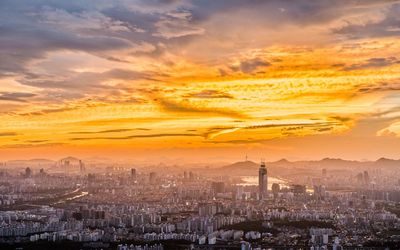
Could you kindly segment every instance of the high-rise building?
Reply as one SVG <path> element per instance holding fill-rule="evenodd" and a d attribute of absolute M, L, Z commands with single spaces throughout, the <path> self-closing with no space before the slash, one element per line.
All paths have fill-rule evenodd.
<path fill-rule="evenodd" d="M 325 186 L 321 185 L 314 185 L 313 190 L 314 188 L 314 198 L 318 200 L 322 200 L 324 198 L 326 191 Z"/>
<path fill-rule="evenodd" d="M 95 180 L 95 174 L 93 173 L 94 174 L 89 173 L 87 178 L 89 183 L 93 183 Z"/>
<path fill-rule="evenodd" d="M 244 193 L 244 189 L 243 186 L 239 185 L 237 185 L 236 188 L 236 199 L 241 200 L 239 199 L 244 199 L 243 197 Z"/>
<path fill-rule="evenodd" d="M 259 170 L 259 199 L 262 200 L 266 198 L 267 198 L 267 194 L 268 180 L 267 171 L 264 160 L 263 162 L 262 160 Z"/>
<path fill-rule="evenodd" d="M 195 178 L 195 174 L 194 173 L 190 171 L 189 173 L 189 177 L 190 181 L 193 181 Z"/>
<path fill-rule="evenodd" d="M 85 165 L 82 160 L 79 160 L 79 163 L 80 173 L 84 173 L 85 171 Z"/>
<path fill-rule="evenodd" d="M 273 183 L 272 186 L 272 192 L 275 199 L 277 198 L 280 191 L 280 185 L 277 183 Z"/>
<path fill-rule="evenodd" d="M 39 172 L 39 173 L 41 176 L 45 175 L 45 172 L 43 168 L 41 168 Z"/>
<path fill-rule="evenodd" d="M 26 178 L 30 178 L 32 176 L 32 172 L 31 168 L 27 167 L 25 170 L 25 176 Z"/>
<path fill-rule="evenodd" d="M 364 171 L 363 176 L 364 181 L 364 185 L 367 186 L 370 184 L 370 180 L 369 176 L 368 171 Z"/>
<path fill-rule="evenodd" d="M 156 172 L 151 172 L 149 175 L 149 182 L 152 184 L 154 184 L 156 180 Z"/>
<path fill-rule="evenodd" d="M 135 180 L 136 178 L 136 169 L 132 168 L 131 169 L 131 173 L 130 171 L 131 175 L 131 178 Z"/>

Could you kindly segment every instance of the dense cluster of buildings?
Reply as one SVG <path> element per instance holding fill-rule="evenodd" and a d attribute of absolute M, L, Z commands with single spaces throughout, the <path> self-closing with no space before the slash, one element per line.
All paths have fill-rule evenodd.
<path fill-rule="evenodd" d="M 244 249 L 253 249 L 271 247 L 297 247 L 305 249 L 342 249 L 346 247 L 375 246 L 399 246 L 400 238 L 400 223 L 398 206 L 394 199 L 397 189 L 357 188 L 360 183 L 356 183 L 354 189 L 348 190 L 330 189 L 327 170 L 323 170 L 320 179 L 316 181 L 294 183 L 288 179 L 284 184 L 269 183 L 267 167 L 263 162 L 258 171 L 258 182 L 253 185 L 243 185 L 239 178 L 203 175 L 195 171 L 160 174 L 155 171 L 150 172 L 138 171 L 133 168 L 108 169 L 104 172 L 89 173 L 74 175 L 48 174 L 43 171 L 35 174 L 28 170 L 21 174 L 14 174 L 3 171 L 1 175 L 0 196 L 1 205 L 0 218 L 0 244 L 35 244 L 35 242 L 109 242 L 114 249 L 163 249 L 168 242 L 177 242 L 177 246 L 203 249 L 208 246 L 235 246 Z M 362 172 L 362 187 L 372 186 L 370 177 L 367 172 Z"/>

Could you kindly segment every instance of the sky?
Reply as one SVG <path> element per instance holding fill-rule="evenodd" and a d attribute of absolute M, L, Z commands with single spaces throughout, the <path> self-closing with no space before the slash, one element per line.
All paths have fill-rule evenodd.
<path fill-rule="evenodd" d="M 352 159 L 400 158 L 400 1 L 352 0 L 242 0 L 113 0 L 83 0 L 67 1 L 45 0 L 1 0 L 0 8 L 0 160 L 38 158 L 55 159 L 70 155 L 81 157 L 108 157 L 113 159 L 148 160 L 158 161 L 164 159 L 179 162 L 207 162 L 244 159 L 246 153 L 252 159 L 319 159 L 325 157 L 337 157 Z"/>

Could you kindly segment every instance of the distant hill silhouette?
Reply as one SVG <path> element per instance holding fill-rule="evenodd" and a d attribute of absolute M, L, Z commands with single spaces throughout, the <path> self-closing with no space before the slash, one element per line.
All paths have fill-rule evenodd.
<path fill-rule="evenodd" d="M 65 162 L 67 161 L 71 163 L 79 163 L 80 159 L 73 157 L 70 156 L 59 160 L 61 162 Z"/>
<path fill-rule="evenodd" d="M 378 168 L 385 169 L 400 169 L 400 160 L 390 159 L 383 157 L 375 161 L 364 161 L 346 160 L 338 158 L 325 158 L 320 160 L 300 161 L 290 161 L 286 159 L 282 159 L 272 162 L 266 162 L 268 173 L 273 176 L 294 176 L 299 173 L 307 173 L 311 177 L 321 174 L 321 169 L 326 169 L 331 173 L 334 171 L 347 171 L 351 170 L 355 172 Z M 59 169 L 64 166 L 63 164 L 68 161 L 69 163 L 69 170 L 79 171 L 79 159 L 70 155 L 57 161 L 46 159 L 12 160 L 6 162 L 6 167 L 15 168 L 15 169 L 28 167 L 37 168 L 45 168 Z M 260 163 L 248 160 L 246 161 L 241 161 L 219 167 L 207 168 L 198 168 L 197 171 L 203 171 L 208 174 L 239 176 L 254 176 L 258 175 L 258 170 Z M 92 160 L 98 166 L 106 165 L 101 162 L 105 159 L 108 162 L 113 160 L 109 159 L 96 158 L 96 161 Z M 173 167 L 173 169 L 183 169 L 183 167 L 179 165 L 175 166 L 169 164 L 167 167 Z M 87 159 L 82 161 L 88 166 L 91 161 Z M 161 165 L 154 165 L 158 170 Z"/>
<path fill-rule="evenodd" d="M 31 159 L 29 160 L 14 160 L 8 161 L 6 162 L 6 166 L 14 168 L 20 168 L 31 167 L 36 168 L 49 167 L 54 165 L 55 163 L 56 162 L 51 160 L 45 159 Z"/>
<path fill-rule="evenodd" d="M 290 161 L 283 159 L 273 162 L 265 162 L 269 173 L 273 175 L 294 175 L 299 172 L 305 173 L 306 172 L 312 176 L 320 173 L 321 169 L 340 171 L 345 171 L 350 169 L 362 171 L 366 169 L 381 168 L 400 168 L 400 160 L 396 160 L 384 158 L 381 158 L 375 161 L 360 161 L 346 160 L 338 158 L 323 158 L 325 159 L 314 161 Z M 258 173 L 259 164 L 252 161 L 242 161 L 210 170 L 211 171 L 218 175 L 235 175 L 233 176 L 257 175 Z"/>
<path fill-rule="evenodd" d="M 240 161 L 242 162 L 238 162 L 222 167 L 222 169 L 229 170 L 251 170 L 258 169 L 259 166 L 260 165 L 252 161 Z"/>

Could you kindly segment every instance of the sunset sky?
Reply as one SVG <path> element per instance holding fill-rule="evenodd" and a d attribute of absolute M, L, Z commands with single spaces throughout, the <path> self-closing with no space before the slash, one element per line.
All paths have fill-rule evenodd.
<path fill-rule="evenodd" d="M 319 159 L 325 157 L 374 160 L 380 157 L 400 158 L 400 1 L 354 0 L 196 0 L 85 0 L 67 1 L 45 0 L 1 0 L 0 6 L 0 160 L 38 158 L 56 159 L 71 155 L 79 157 L 101 156 L 117 159 L 159 160 L 164 158 L 200 162 L 243 159 L 246 154 L 253 159 Z"/>

